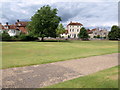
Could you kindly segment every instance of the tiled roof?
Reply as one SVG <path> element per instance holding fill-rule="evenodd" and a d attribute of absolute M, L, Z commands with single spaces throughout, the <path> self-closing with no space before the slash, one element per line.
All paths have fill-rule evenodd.
<path fill-rule="evenodd" d="M 13 25 L 10 25 L 9 29 L 16 29 L 16 26 L 12 24 Z"/>
<path fill-rule="evenodd" d="M 80 23 L 76 22 L 71 22 L 67 25 L 77 25 L 84 26 Z"/>
<path fill-rule="evenodd" d="M 26 27 L 26 24 L 27 26 L 28 22 L 20 22 L 22 21 L 14 23 L 18 26 L 20 26 Z M 21 25 L 19 25 L 19 24 L 20 24 Z"/>

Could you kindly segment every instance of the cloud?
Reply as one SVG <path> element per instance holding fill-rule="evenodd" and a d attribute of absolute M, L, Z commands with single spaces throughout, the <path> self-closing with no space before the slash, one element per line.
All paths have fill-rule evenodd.
<path fill-rule="evenodd" d="M 48 4 L 54 8 L 57 8 L 58 10 L 58 17 L 59 15 L 62 19 L 62 22 L 65 26 L 71 21 L 79 22 L 83 24 L 85 27 L 102 26 L 112 26 L 113 24 L 117 24 L 118 16 L 118 0 L 114 0 L 114 2 L 111 0 L 106 0 L 106 3 L 105 0 L 84 0 L 84 2 L 80 0 L 75 0 L 72 2 L 73 0 L 65 0 L 61 2 L 60 0 L 37 0 L 37 2 L 36 2 L 33 0 L 9 0 L 5 0 L 3 1 L 2 2 L 2 17 L 0 21 L 0 22 L 5 23 L 5 22 L 14 23 L 17 19 L 24 20 L 30 20 L 30 17 L 41 7 Z"/>

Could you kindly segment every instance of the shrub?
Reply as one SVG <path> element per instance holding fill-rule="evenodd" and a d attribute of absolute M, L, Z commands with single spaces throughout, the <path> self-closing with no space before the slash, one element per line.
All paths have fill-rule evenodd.
<path fill-rule="evenodd" d="M 18 36 L 19 40 L 22 41 L 32 41 L 37 40 L 37 38 L 29 35 L 23 34 L 22 34 Z"/>
<path fill-rule="evenodd" d="M 11 39 L 11 38 L 7 32 L 4 32 L 0 34 L 0 37 L 1 41 L 10 41 Z"/>

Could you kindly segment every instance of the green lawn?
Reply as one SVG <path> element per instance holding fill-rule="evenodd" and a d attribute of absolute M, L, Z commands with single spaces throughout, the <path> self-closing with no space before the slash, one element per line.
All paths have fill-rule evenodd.
<path fill-rule="evenodd" d="M 115 67 L 101 71 L 98 72 L 93 74 L 81 77 L 71 80 L 60 83 L 47 87 L 48 88 L 118 88 L 118 66 Z M 120 70 L 120 65 L 119 68 Z"/>
<path fill-rule="evenodd" d="M 70 42 L 2 42 L 2 64 L 3 64 L 2 68 L 6 68 L 22 66 L 30 65 L 41 64 L 49 63 L 54 62 L 67 60 L 80 58 L 92 56 L 107 54 L 116 53 L 118 52 L 118 42 L 116 41 L 72 41 Z"/>

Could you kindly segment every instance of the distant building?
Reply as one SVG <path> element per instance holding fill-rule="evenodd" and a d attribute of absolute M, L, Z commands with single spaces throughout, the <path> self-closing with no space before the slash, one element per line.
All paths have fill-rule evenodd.
<path fill-rule="evenodd" d="M 76 22 L 70 22 L 67 26 L 68 33 L 71 39 L 72 38 L 78 38 L 78 34 L 80 31 L 80 29 L 84 26 L 80 23 Z"/>
<path fill-rule="evenodd" d="M 68 37 L 69 33 L 68 35 L 68 30 L 66 30 L 64 31 L 66 32 L 59 35 L 63 38 L 70 38 Z"/>
<path fill-rule="evenodd" d="M 76 22 L 71 22 L 67 25 L 67 29 L 65 33 L 61 34 L 61 37 L 68 38 L 78 38 L 78 34 L 80 31 L 80 29 L 84 26 L 80 23 Z"/>
<path fill-rule="evenodd" d="M 19 34 L 22 33 L 28 34 L 26 33 L 28 33 L 26 27 L 28 23 L 29 22 L 20 22 L 18 19 L 17 22 L 15 24 L 9 25 L 7 21 L 5 26 L 4 24 L 3 26 L 0 22 L 0 33 L 6 32 L 11 36 L 21 35 Z"/>
<path fill-rule="evenodd" d="M 16 28 L 18 29 L 23 33 L 28 33 L 26 26 L 27 26 L 28 22 L 25 22 L 17 20 L 17 22 L 15 24 Z"/>
<path fill-rule="evenodd" d="M 107 37 L 109 32 L 109 31 L 105 29 L 104 29 L 94 28 L 96 29 L 88 30 L 87 30 L 90 37 L 90 38 L 94 38 L 98 36 L 102 37 L 100 38 Z"/>

